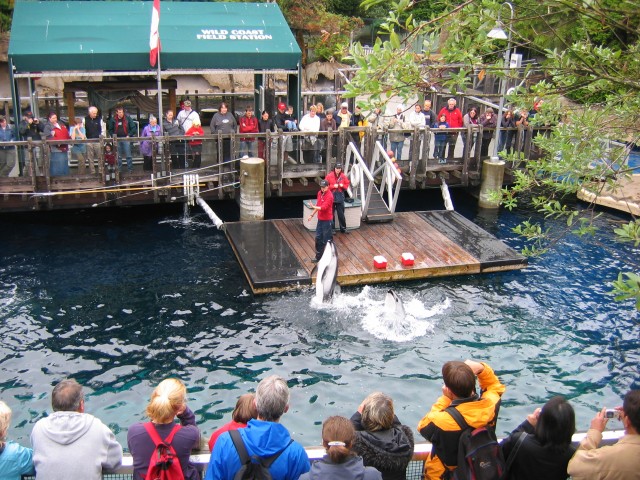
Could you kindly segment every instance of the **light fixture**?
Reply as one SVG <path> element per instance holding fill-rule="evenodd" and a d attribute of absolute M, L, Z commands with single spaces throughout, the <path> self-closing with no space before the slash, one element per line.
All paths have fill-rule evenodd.
<path fill-rule="evenodd" d="M 498 150 L 502 125 L 502 121 L 507 82 L 507 76 L 509 69 L 511 50 L 511 33 L 513 28 L 514 14 L 514 6 L 509 2 L 505 0 L 500 7 L 508 6 L 510 10 L 510 16 L 508 28 L 508 34 L 504 31 L 499 9 L 498 18 L 496 25 L 487 35 L 488 38 L 499 40 L 507 40 L 507 47 L 504 54 L 504 62 L 503 66 L 504 74 L 504 78 L 501 78 L 500 85 L 500 95 L 498 113 L 497 123 L 495 131 L 495 136 L 493 154 L 492 160 L 499 161 Z"/>
<path fill-rule="evenodd" d="M 500 23 L 498 23 L 487 35 L 488 38 L 499 40 L 507 40 L 508 38 L 507 34 L 506 33 L 502 27 Z"/>

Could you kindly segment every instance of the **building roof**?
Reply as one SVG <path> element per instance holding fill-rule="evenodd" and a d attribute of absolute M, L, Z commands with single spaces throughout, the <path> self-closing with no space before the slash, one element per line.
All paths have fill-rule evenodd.
<path fill-rule="evenodd" d="M 9 51 L 9 56 L 17 74 L 31 72 L 94 71 L 156 71 L 149 63 L 149 40 L 153 1 L 50 1 L 16 0 L 14 10 Z M 161 45 L 161 70 L 297 70 L 302 53 L 277 3 L 175 2 L 161 0 L 159 32 Z"/>

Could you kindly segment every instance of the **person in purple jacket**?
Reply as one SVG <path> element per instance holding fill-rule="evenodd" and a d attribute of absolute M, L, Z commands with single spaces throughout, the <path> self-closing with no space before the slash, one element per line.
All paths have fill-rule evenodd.
<path fill-rule="evenodd" d="M 199 447 L 200 433 L 195 423 L 195 415 L 186 404 L 186 387 L 179 379 L 170 378 L 162 381 L 154 390 L 146 410 L 146 414 L 160 437 L 164 440 L 174 428 L 176 416 L 180 421 L 181 428 L 175 435 L 171 444 L 179 458 L 185 480 L 197 480 L 201 478 L 197 469 L 189 460 L 190 450 Z M 128 447 L 133 458 L 134 480 L 145 480 L 151 457 L 155 450 L 155 445 L 146 430 L 145 424 L 141 422 L 133 425 L 129 428 L 127 437 Z"/>

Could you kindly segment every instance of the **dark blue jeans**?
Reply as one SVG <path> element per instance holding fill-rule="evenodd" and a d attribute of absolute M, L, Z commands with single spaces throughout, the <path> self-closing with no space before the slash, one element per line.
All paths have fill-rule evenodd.
<path fill-rule="evenodd" d="M 316 259 L 320 260 L 324 251 L 326 245 L 328 241 L 332 239 L 332 220 L 318 220 L 316 231 L 315 245 L 316 251 Z"/>

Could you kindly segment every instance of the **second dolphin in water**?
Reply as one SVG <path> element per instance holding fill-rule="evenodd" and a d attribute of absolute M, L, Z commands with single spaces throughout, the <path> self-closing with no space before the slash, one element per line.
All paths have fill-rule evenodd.
<path fill-rule="evenodd" d="M 400 298 L 393 290 L 389 289 L 386 295 L 385 300 L 385 313 L 393 315 L 395 320 L 404 320 L 405 316 L 406 316 L 403 303 Z"/>

